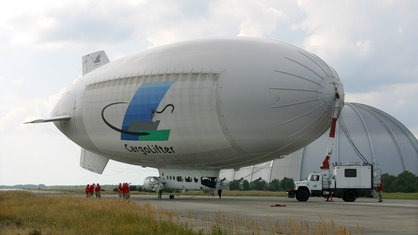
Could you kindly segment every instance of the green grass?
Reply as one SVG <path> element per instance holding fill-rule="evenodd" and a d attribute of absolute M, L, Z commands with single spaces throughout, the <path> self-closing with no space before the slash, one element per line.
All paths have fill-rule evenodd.
<path fill-rule="evenodd" d="M 418 193 L 385 193 L 384 191 L 383 196 L 383 198 L 386 199 L 407 199 L 418 200 Z"/>
<path fill-rule="evenodd" d="M 163 211 L 152 207 L 148 204 L 140 205 L 134 202 L 126 200 L 96 200 L 77 197 L 36 195 L 26 192 L 16 191 L 0 193 L 0 234 L 201 234 L 184 225 L 179 216 L 172 212 Z"/>

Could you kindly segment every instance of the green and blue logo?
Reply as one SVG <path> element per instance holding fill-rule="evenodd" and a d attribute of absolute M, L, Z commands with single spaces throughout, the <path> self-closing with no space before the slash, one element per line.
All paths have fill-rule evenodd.
<path fill-rule="evenodd" d="M 157 114 L 164 113 L 169 107 L 171 110 L 171 114 L 174 110 L 174 104 L 168 104 L 159 111 L 157 109 L 165 95 L 174 82 L 151 82 L 149 83 L 143 83 L 138 89 L 131 100 L 127 108 L 122 124 L 122 128 L 118 128 L 109 123 L 104 116 L 104 113 L 107 108 L 114 105 L 125 104 L 128 102 L 118 102 L 109 104 L 102 109 L 102 119 L 110 128 L 121 133 L 121 140 L 140 141 L 168 141 L 171 129 L 158 129 L 160 122 L 159 120 L 153 121 L 153 117 Z"/>

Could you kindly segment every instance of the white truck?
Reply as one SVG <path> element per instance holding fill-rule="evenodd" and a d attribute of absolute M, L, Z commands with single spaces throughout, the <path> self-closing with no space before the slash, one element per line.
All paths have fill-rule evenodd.
<path fill-rule="evenodd" d="M 313 196 L 318 196 L 327 198 L 331 197 L 341 198 L 347 202 L 354 202 L 357 198 L 362 196 L 371 197 L 374 189 L 381 180 L 379 171 L 374 169 L 372 165 L 368 164 L 347 164 L 345 165 L 334 165 L 327 169 L 323 169 L 319 172 L 310 173 L 307 179 L 302 181 L 296 181 L 294 189 L 288 191 L 288 196 L 292 198 L 295 197 L 299 201 L 306 201 Z"/>

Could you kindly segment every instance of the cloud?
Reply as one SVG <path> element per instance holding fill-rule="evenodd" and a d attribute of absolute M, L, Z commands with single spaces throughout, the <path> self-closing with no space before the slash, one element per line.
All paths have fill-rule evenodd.
<path fill-rule="evenodd" d="M 11 182 L 28 182 L 39 177 L 44 177 L 48 174 L 54 173 L 57 169 L 52 169 L 49 173 L 45 172 L 45 168 L 50 164 L 58 163 L 58 161 L 67 161 L 67 159 L 61 160 L 57 160 L 54 146 L 65 146 L 65 142 L 61 145 L 57 143 L 66 137 L 58 136 L 58 132 L 53 126 L 47 125 L 40 125 L 36 128 L 23 124 L 26 121 L 41 117 L 48 117 L 52 107 L 60 95 L 59 93 L 45 99 L 40 98 L 34 99 L 29 99 L 13 94 L 13 80 L 10 87 L 5 80 L 1 80 L 0 86 L 7 88 L 0 95 L 1 103 L 0 114 L 0 184 Z M 41 169 L 35 176 L 32 169 Z M 26 179 L 21 181 L 18 179 Z"/>
<path fill-rule="evenodd" d="M 0 99 L 2 100 L 2 104 L 0 110 L 2 114 L 0 117 L 0 135 L 7 136 L 11 134 L 9 133 L 14 133 L 18 135 L 23 135 L 20 132 L 22 129 L 24 122 L 42 117 L 48 117 L 53 107 L 57 102 L 63 93 L 65 89 L 62 89 L 58 92 L 46 98 L 29 99 L 26 97 L 20 96 L 13 93 L 14 88 L 6 85 L 4 79 L 0 84 L 0 85 L 6 89 L 0 94 Z M 15 81 L 11 81 L 12 86 L 15 86 Z M 18 81 L 18 85 L 22 82 Z M 15 127 L 19 127 L 16 130 Z"/>
<path fill-rule="evenodd" d="M 418 10 L 418 3 L 414 1 L 407 1 L 402 4 L 386 1 L 373 1 L 369 2 L 361 1 L 324 1 L 320 3 L 309 1 L 298 1 L 301 8 L 305 10 L 307 17 L 301 24 L 297 25 L 298 29 L 305 30 L 309 34 L 305 39 L 304 48 L 317 54 L 326 61 L 330 61 L 343 79 L 347 89 L 354 91 L 362 91 L 369 90 L 380 84 L 410 83 L 414 81 L 418 76 L 414 59 L 418 53 L 418 49 L 410 46 L 415 44 L 418 38 L 412 23 L 418 21 L 417 15 L 413 9 Z M 401 70 L 402 76 L 398 76 Z"/>
<path fill-rule="evenodd" d="M 377 87 L 374 91 L 360 92 L 346 92 L 346 102 L 354 102 L 366 104 L 377 108 L 393 116 L 407 127 L 418 139 L 418 123 L 416 122 L 415 107 L 418 107 L 418 81 L 413 83 L 405 84 L 398 84 L 384 85 Z"/>
<path fill-rule="evenodd" d="M 96 43 L 105 42 L 114 42 L 123 38 L 129 37 L 130 31 L 126 22 L 119 19 L 126 19 L 117 16 L 125 14 L 122 10 L 129 9 L 127 6 L 121 10 L 117 7 L 109 8 L 101 8 L 100 6 L 104 4 L 100 4 L 96 1 L 89 1 L 84 3 L 65 1 L 59 2 L 53 1 L 46 4 L 40 9 L 38 4 L 34 9 L 23 7 L 16 10 L 20 13 L 5 18 L 5 27 L 3 24 L 3 29 L 7 34 L 11 45 L 16 45 L 33 46 L 45 48 L 46 47 L 61 46 L 64 44 L 96 41 Z"/>
<path fill-rule="evenodd" d="M 130 41 L 146 41 L 155 46 L 179 41 L 205 37 L 245 36 L 270 37 L 276 34 L 287 35 L 293 26 L 287 24 L 300 17 L 301 11 L 293 1 L 228 1 L 142 1 L 138 2 L 125 0 L 116 2 L 102 1 L 44 1 L 32 8 L 12 4 L 6 8 L 10 11 L 15 11 L 20 13 L 2 16 L 4 23 L 0 28 L 4 32 L 3 37 L 8 39 L 10 44 L 47 48 L 58 48 L 64 46 L 99 44 L 105 45 L 123 43 Z"/>

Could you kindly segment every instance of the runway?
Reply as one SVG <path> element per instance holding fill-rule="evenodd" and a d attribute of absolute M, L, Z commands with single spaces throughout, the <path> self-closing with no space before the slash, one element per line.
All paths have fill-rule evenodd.
<path fill-rule="evenodd" d="M 322 198 L 311 198 L 306 202 L 299 202 L 295 199 L 283 197 L 227 196 L 220 199 L 210 196 L 178 196 L 173 200 L 168 199 L 168 195 L 164 195 L 162 200 L 157 200 L 156 196 L 133 195 L 130 199 L 140 204 L 148 203 L 154 207 L 176 212 L 188 224 L 199 229 L 210 228 L 216 221 L 229 220 L 238 225 L 237 220 L 243 221 L 240 226 L 255 226 L 259 228 L 262 234 L 270 234 L 277 231 L 277 225 L 289 225 L 289 220 L 295 223 L 307 222 L 312 230 L 318 222 L 332 223 L 336 226 L 343 225 L 353 234 L 418 234 L 418 200 L 405 200 L 385 199 L 382 203 L 378 203 L 376 199 L 360 198 L 355 202 L 351 203 L 344 202 L 340 199 L 335 199 L 331 202 L 327 202 Z M 252 233 L 251 228 L 243 227 L 244 231 Z M 256 221 L 259 225 L 246 225 Z M 271 205 L 281 205 L 276 207 Z"/>

